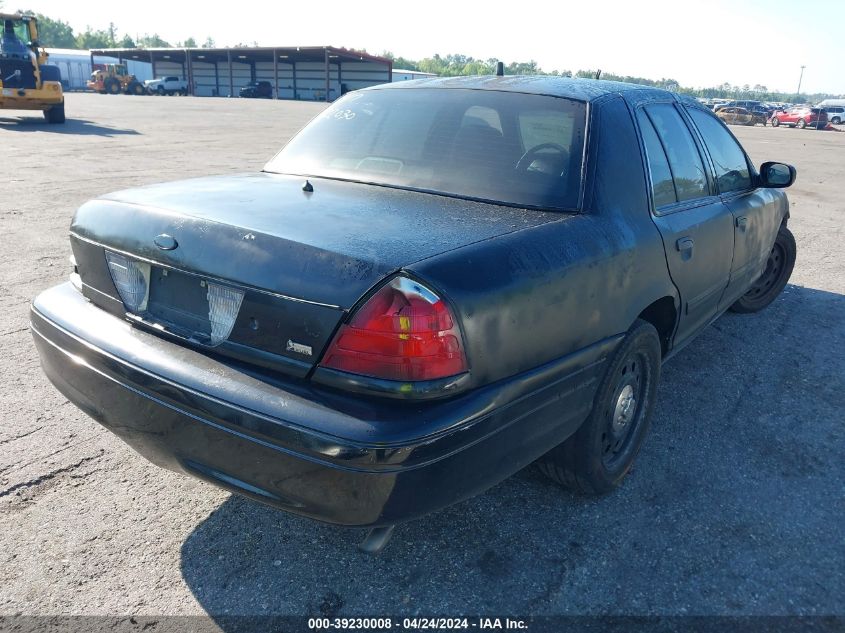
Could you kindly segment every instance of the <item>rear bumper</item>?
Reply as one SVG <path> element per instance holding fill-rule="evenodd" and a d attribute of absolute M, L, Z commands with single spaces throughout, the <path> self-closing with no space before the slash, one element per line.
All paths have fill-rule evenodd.
<path fill-rule="evenodd" d="M 609 339 L 533 372 L 441 402 L 398 402 L 344 394 L 303 381 L 254 376 L 232 365 L 141 331 L 87 302 L 69 283 L 42 293 L 33 303 L 31 315 L 32 332 L 46 375 L 67 398 L 158 466 L 192 475 L 279 508 L 326 522 L 351 526 L 372 526 L 394 524 L 429 513 L 480 492 L 516 472 L 570 435 L 587 415 L 607 355 L 614 349 L 620 338 Z"/>

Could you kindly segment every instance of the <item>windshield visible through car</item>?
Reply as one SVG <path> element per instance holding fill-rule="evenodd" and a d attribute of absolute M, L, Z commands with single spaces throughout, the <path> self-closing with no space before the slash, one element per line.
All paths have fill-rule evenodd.
<path fill-rule="evenodd" d="M 264 167 L 267 172 L 331 178 L 426 191 L 527 207 L 562 209 L 576 209 L 580 189 L 586 113 L 585 103 L 562 98 L 483 90 L 412 88 L 361 91 L 338 100 L 293 139 Z"/>

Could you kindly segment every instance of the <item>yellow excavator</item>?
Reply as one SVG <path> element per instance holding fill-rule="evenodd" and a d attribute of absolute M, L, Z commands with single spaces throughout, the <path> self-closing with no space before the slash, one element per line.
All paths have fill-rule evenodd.
<path fill-rule="evenodd" d="M 58 67 L 47 65 L 48 55 L 38 41 L 37 21 L 33 16 L 0 13 L 0 23 L 2 27 L 0 34 L 0 109 L 41 110 L 49 124 L 65 123 L 64 97 L 61 82 L 61 75 Z"/>

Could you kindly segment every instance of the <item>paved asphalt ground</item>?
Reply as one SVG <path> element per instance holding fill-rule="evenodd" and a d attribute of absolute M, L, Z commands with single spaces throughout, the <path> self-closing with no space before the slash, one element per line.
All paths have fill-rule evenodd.
<path fill-rule="evenodd" d="M 30 301 L 38 292 L 68 277 L 68 226 L 75 208 L 89 198 L 115 189 L 185 177 L 256 170 L 306 121 L 321 111 L 321 104 L 70 94 L 66 126 L 46 126 L 39 116 L 0 112 L 1 189 L 0 228 L 0 614 L 456 614 L 845 614 L 845 232 L 845 133 L 758 128 L 734 128 L 756 163 L 773 158 L 796 164 L 800 178 L 789 194 L 799 253 L 791 284 L 774 304 L 758 316 L 725 315 L 664 368 L 653 430 L 624 488 L 605 498 L 587 501 L 560 490 L 530 467 L 477 498 L 399 528 L 383 556 L 370 558 L 355 550 L 363 531 L 338 529 L 284 514 L 151 465 L 70 404 L 46 381 L 28 331 Z"/>

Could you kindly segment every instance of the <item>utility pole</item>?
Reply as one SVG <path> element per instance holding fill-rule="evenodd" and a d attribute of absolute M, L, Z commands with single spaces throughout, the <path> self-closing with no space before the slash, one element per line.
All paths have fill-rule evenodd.
<path fill-rule="evenodd" d="M 803 77 L 803 72 L 806 66 L 802 65 L 800 67 L 801 71 L 800 73 L 798 86 L 797 93 L 800 101 L 800 90 Z"/>

